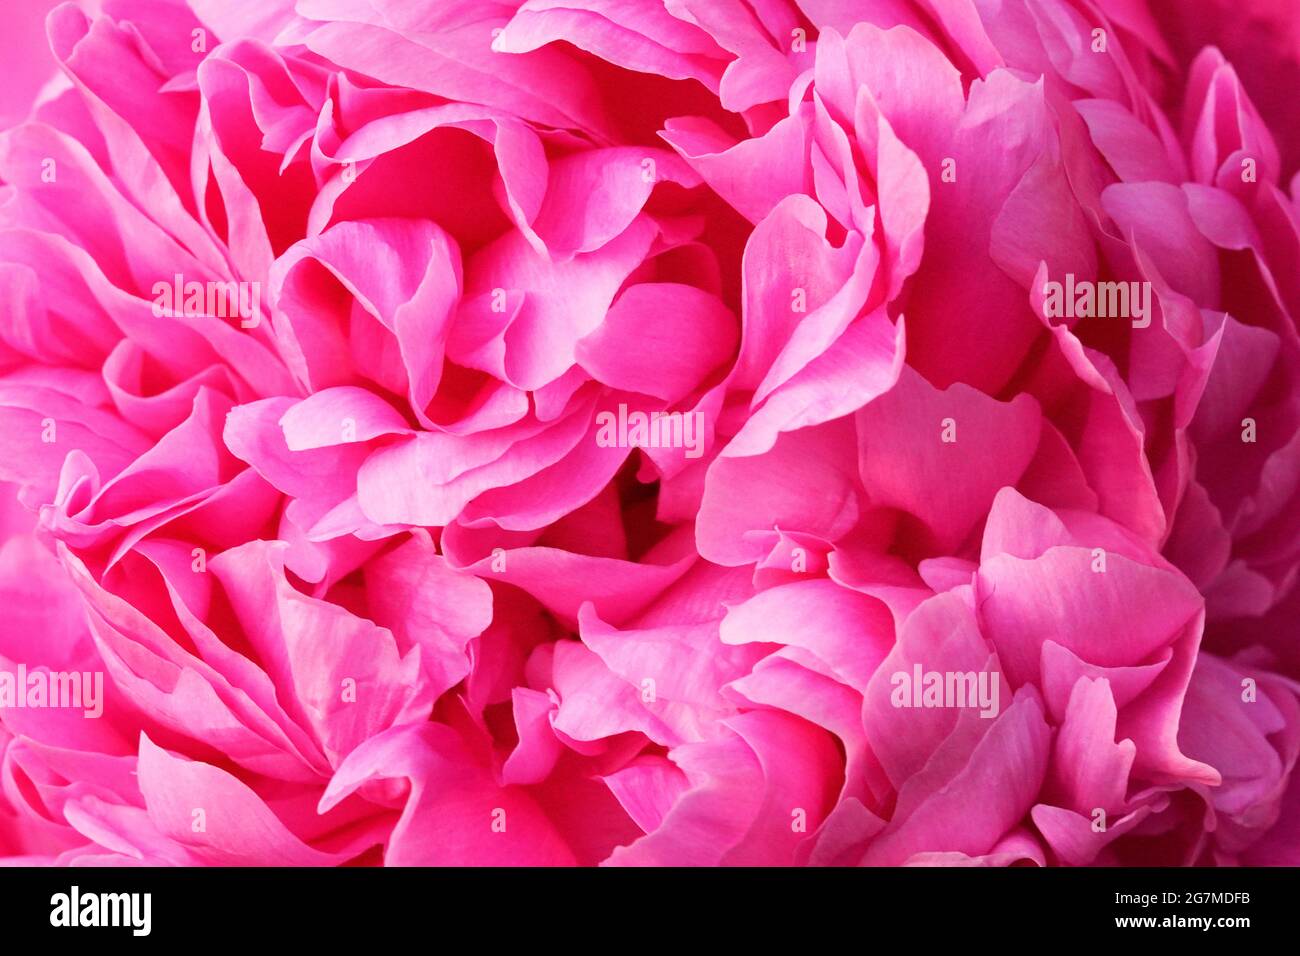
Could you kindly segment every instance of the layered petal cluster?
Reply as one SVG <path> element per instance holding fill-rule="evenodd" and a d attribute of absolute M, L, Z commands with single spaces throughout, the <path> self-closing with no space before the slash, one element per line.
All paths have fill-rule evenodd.
<path fill-rule="evenodd" d="M 0 861 L 21 865 L 1267 865 L 1300 861 L 1300 113 L 1285 89 L 1300 75 L 1300 12 L 1279 0 L 82 0 L 14 0 L 0 20 L 42 46 L 19 61 L 0 114 Z"/>

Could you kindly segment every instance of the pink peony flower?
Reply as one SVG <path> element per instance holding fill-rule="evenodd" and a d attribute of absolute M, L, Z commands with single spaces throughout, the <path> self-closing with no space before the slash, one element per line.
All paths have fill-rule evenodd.
<path fill-rule="evenodd" d="M 1088 865 L 1300 863 L 1300 534 L 1300 128 L 1284 82 L 1300 68 L 1300 18 L 1284 2 L 1126 0 L 500 1 L 105 0 L 57 5 L 44 19 L 49 55 L 30 58 L 0 109 L 0 857 L 14 865 Z M 18 33 L 51 5 L 21 2 L 0 15 Z"/>

